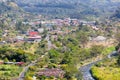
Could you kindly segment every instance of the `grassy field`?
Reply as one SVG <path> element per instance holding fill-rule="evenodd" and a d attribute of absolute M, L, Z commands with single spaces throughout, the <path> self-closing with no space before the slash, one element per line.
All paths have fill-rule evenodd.
<path fill-rule="evenodd" d="M 114 46 L 111 46 L 106 48 L 102 51 L 103 56 L 104 55 L 105 55 L 109 54 L 116 49 L 115 48 Z"/>
<path fill-rule="evenodd" d="M 2 64 L 1 66 L 0 64 L 0 80 L 10 80 L 14 78 L 17 78 L 22 70 L 22 67 L 20 67 L 16 65 L 6 65 Z"/>
<path fill-rule="evenodd" d="M 93 75 L 93 77 L 97 80 L 120 80 L 120 69 L 116 64 L 116 59 L 115 58 L 113 59 L 107 60 L 99 63 L 96 65 L 92 67 L 91 71 Z"/>

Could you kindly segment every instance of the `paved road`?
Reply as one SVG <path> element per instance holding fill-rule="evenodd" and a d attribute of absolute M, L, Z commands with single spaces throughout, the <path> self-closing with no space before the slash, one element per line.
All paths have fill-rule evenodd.
<path fill-rule="evenodd" d="M 38 60 L 39 60 L 45 56 L 46 55 L 48 54 L 46 53 L 39 58 L 31 63 L 25 67 L 24 68 L 22 72 L 20 73 L 19 78 L 18 80 L 24 80 L 26 72 L 27 72 L 30 66 L 34 66 Z"/>
<path fill-rule="evenodd" d="M 29 67 L 35 65 L 36 62 L 41 58 L 42 58 L 46 55 L 48 54 L 46 53 L 43 55 L 37 60 L 34 61 L 25 67 L 24 68 L 22 72 L 21 72 L 18 80 L 24 80 L 26 72 L 28 71 Z M 51 48 L 52 43 L 51 42 L 49 38 L 49 36 L 48 34 L 46 38 L 48 42 L 48 50 L 52 49 Z"/>
<path fill-rule="evenodd" d="M 105 59 L 102 59 L 102 60 L 98 60 L 87 65 L 81 67 L 80 70 L 83 76 L 83 80 L 95 80 L 92 76 L 90 72 L 91 67 L 95 64 L 103 60 Z M 110 54 L 106 56 L 108 57 L 106 58 L 113 58 L 111 57 L 116 56 L 116 53 L 118 52 L 114 51 Z"/>
<path fill-rule="evenodd" d="M 35 65 L 35 63 L 38 61 L 36 60 L 34 61 L 25 67 L 24 68 L 22 72 L 20 73 L 19 80 L 24 80 L 26 72 L 28 71 L 29 67 Z"/>
<path fill-rule="evenodd" d="M 52 45 L 51 41 L 50 40 L 50 35 L 48 34 L 46 38 L 48 42 L 48 50 L 50 50 Z"/>

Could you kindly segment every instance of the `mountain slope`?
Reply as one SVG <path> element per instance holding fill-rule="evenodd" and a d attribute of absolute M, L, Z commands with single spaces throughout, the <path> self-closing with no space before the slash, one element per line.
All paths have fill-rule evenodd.
<path fill-rule="evenodd" d="M 97 17 L 102 15 L 106 16 L 112 12 L 114 12 L 115 9 L 117 9 L 115 8 L 119 6 L 120 0 L 16 0 L 16 3 L 20 6 L 25 10 L 29 12 L 39 13 L 45 15 L 55 17 L 64 17 L 64 16 L 76 18 L 81 18 L 93 16 L 91 17 Z"/>

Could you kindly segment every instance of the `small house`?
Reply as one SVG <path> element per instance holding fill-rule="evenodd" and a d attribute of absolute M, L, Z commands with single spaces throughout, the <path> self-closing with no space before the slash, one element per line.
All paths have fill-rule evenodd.
<path fill-rule="evenodd" d="M 26 63 L 22 62 L 16 62 L 15 64 L 19 65 L 20 66 L 24 65 Z"/>
<path fill-rule="evenodd" d="M 29 37 L 28 35 L 27 41 L 32 42 L 40 42 L 42 38 L 37 31 L 31 31 L 33 32 L 29 32 Z"/>
<path fill-rule="evenodd" d="M 47 77 L 54 76 L 55 77 L 59 77 L 63 78 L 63 77 L 65 73 L 63 70 L 56 68 L 52 69 L 48 69 L 42 70 L 37 73 L 38 76 L 43 76 L 43 75 Z"/>

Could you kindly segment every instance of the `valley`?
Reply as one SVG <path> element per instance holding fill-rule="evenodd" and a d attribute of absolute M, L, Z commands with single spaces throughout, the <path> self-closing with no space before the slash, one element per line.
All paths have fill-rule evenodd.
<path fill-rule="evenodd" d="M 1 0 L 0 3 L 0 80 L 108 80 L 112 79 L 115 80 L 119 80 L 119 74 L 120 54 L 119 56 L 120 50 L 120 10 L 119 6 L 120 0 L 104 0 L 100 1 L 96 0 L 73 0 L 75 1 L 67 0 L 10 0 Z"/>

